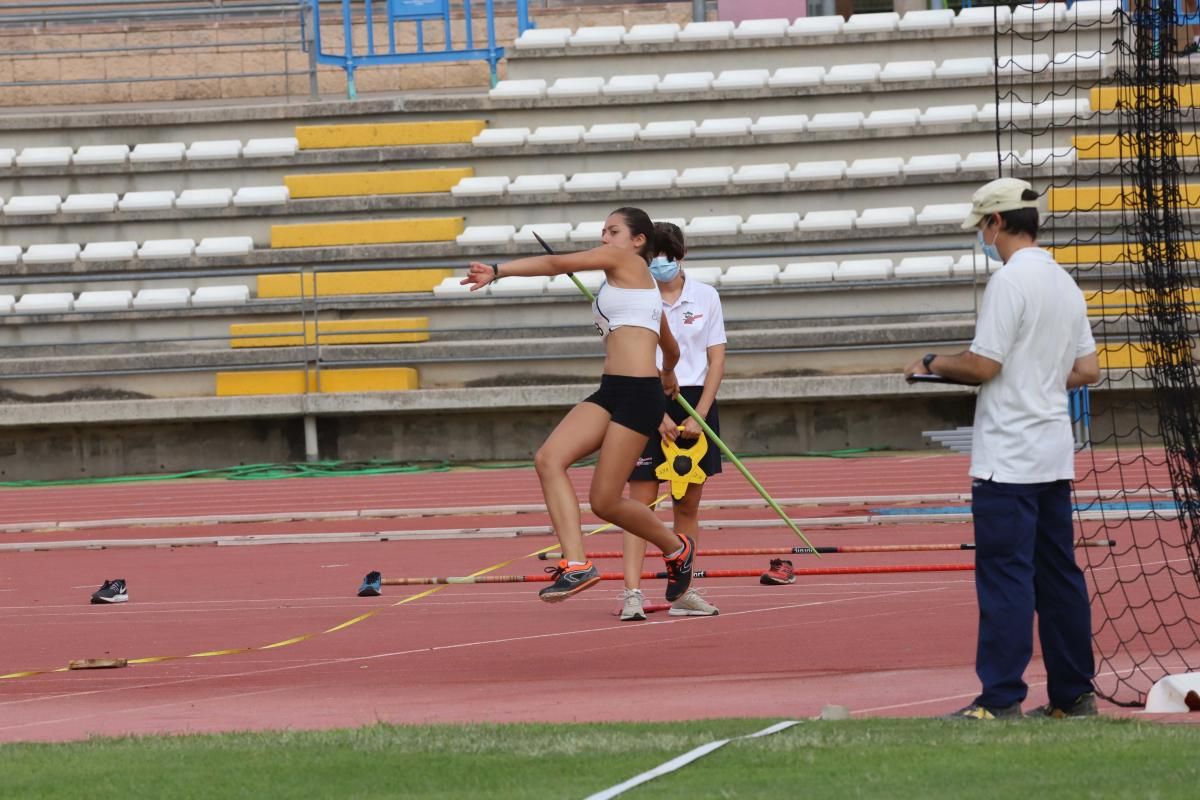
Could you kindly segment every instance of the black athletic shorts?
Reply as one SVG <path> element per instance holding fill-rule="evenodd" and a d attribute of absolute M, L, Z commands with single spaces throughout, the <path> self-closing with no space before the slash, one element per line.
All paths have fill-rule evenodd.
<path fill-rule="evenodd" d="M 630 477 L 630 481 L 658 481 L 654 471 L 665 461 L 660 436 L 656 432 L 650 439 Z M 698 465 L 709 478 L 722 472 L 720 451 L 716 444 L 710 440 L 707 444 L 707 452 Z M 683 407 L 672 399 L 668 399 L 666 411 L 678 425 L 689 417 Z M 681 395 L 694 407 L 698 403 L 703 391 L 703 386 L 681 386 Z M 720 434 L 719 416 L 717 404 L 715 400 L 704 420 L 715 433 Z M 693 440 L 680 440 L 682 446 L 687 447 Z"/>
<path fill-rule="evenodd" d="M 667 399 L 664 393 L 662 381 L 657 377 L 637 377 L 603 374 L 599 389 L 583 401 L 593 403 L 609 412 L 613 421 L 657 441 L 657 432 L 665 410 Z"/>

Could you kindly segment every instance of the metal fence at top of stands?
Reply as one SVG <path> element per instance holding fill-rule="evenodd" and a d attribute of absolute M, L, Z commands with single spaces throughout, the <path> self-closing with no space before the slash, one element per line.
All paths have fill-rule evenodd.
<path fill-rule="evenodd" d="M 342 24 L 341 41 L 332 44 L 327 51 L 321 26 L 322 16 L 320 0 L 311 0 L 316 60 L 320 63 L 339 66 L 346 72 L 347 94 L 353 100 L 357 95 L 355 74 L 358 69 L 369 66 L 481 60 L 488 62 L 494 86 L 499 62 L 505 50 L 497 44 L 495 0 L 485 0 L 481 3 L 470 0 L 364 0 L 360 3 L 342 0 L 338 8 Z M 518 34 L 530 27 L 528 0 L 515 0 Z M 405 47 L 399 36 L 408 25 L 415 34 L 411 47 Z M 476 20 L 485 25 L 484 41 L 477 42 Z M 376 41 L 378 25 L 385 27 L 386 41 Z M 454 25 L 457 18 L 462 21 L 461 27 Z"/>
<path fill-rule="evenodd" d="M 0 49 L 0 57 L 34 60 L 45 56 L 98 58 L 117 55 L 188 54 L 203 50 L 222 52 L 280 50 L 286 54 L 283 69 L 228 69 L 228 59 L 209 59 L 216 71 L 190 71 L 179 74 L 125 74 L 109 77 L 102 68 L 99 73 L 66 79 L 38 77 L 34 68 L 32 77 L 0 82 L 0 87 L 29 87 L 63 85 L 137 83 L 281 77 L 286 85 L 290 76 L 308 74 L 310 96 L 317 96 L 316 63 L 311 46 L 310 0 L 105 0 L 99 3 L 51 0 L 33 3 L 6 3 L 0 6 L 0 34 L 7 45 Z M 126 34 L 125 44 L 89 44 L 105 40 L 104 33 Z M 69 34 L 81 34 L 78 47 L 63 43 Z M 171 36 L 172 31 L 200 31 L 196 36 Z"/>

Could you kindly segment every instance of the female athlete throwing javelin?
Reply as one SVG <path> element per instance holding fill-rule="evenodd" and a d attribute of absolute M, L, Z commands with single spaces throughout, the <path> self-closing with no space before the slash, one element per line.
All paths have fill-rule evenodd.
<path fill-rule="evenodd" d="M 605 222 L 601 246 L 585 252 L 530 257 L 495 265 L 472 262 L 462 283 L 474 291 L 505 276 L 542 276 L 603 269 L 606 278 L 593 305 L 594 318 L 605 340 L 606 356 L 600 389 L 570 410 L 535 455 L 535 464 L 551 520 L 561 546 L 563 558 L 553 570 L 554 582 L 540 591 L 540 600 L 557 603 L 599 582 L 600 574 L 585 557 L 578 499 L 566 473 L 572 463 L 599 450 L 589 494 L 590 507 L 597 516 L 659 547 L 665 556 L 667 579 L 666 599 L 672 603 L 690 588 L 695 544 L 689 537 L 672 533 L 645 504 L 623 497 L 623 488 L 650 436 L 657 436 L 668 396 L 674 397 L 679 387 L 673 371 L 680 351 L 663 315 L 661 296 L 647 265 L 656 251 L 653 223 L 642 209 L 620 208 L 610 214 Z M 656 347 L 663 350 L 663 370 L 656 366 Z"/>

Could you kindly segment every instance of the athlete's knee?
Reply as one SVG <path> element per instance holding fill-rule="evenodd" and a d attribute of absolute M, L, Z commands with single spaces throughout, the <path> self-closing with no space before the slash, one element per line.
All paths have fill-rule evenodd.
<path fill-rule="evenodd" d="M 564 463 L 564 459 L 551 448 L 542 445 L 536 452 L 534 458 L 535 469 L 540 476 L 561 472 L 565 472 L 569 465 Z"/>
<path fill-rule="evenodd" d="M 619 513 L 623 500 L 619 492 L 614 492 L 593 487 L 589 493 L 589 503 L 593 513 L 607 521 L 613 521 L 613 517 Z"/>

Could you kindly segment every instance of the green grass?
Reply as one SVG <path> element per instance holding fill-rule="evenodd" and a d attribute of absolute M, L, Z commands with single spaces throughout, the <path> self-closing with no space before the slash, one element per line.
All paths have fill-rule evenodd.
<path fill-rule="evenodd" d="M 0 798 L 151 798 L 579 798 L 622 781 L 707 741 L 752 732 L 770 724 L 765 720 L 716 720 L 681 724 L 402 726 L 381 725 L 347 730 L 106 739 L 64 744 L 12 744 L 0 746 Z M 921 720 L 857 720 L 842 722 L 807 722 L 774 736 L 731 744 L 679 771 L 630 791 L 628 798 L 1006 798 L 1194 798 L 1200 795 L 1200 728 L 1189 725 L 1160 725 L 1125 719 L 971 724 Z"/>

